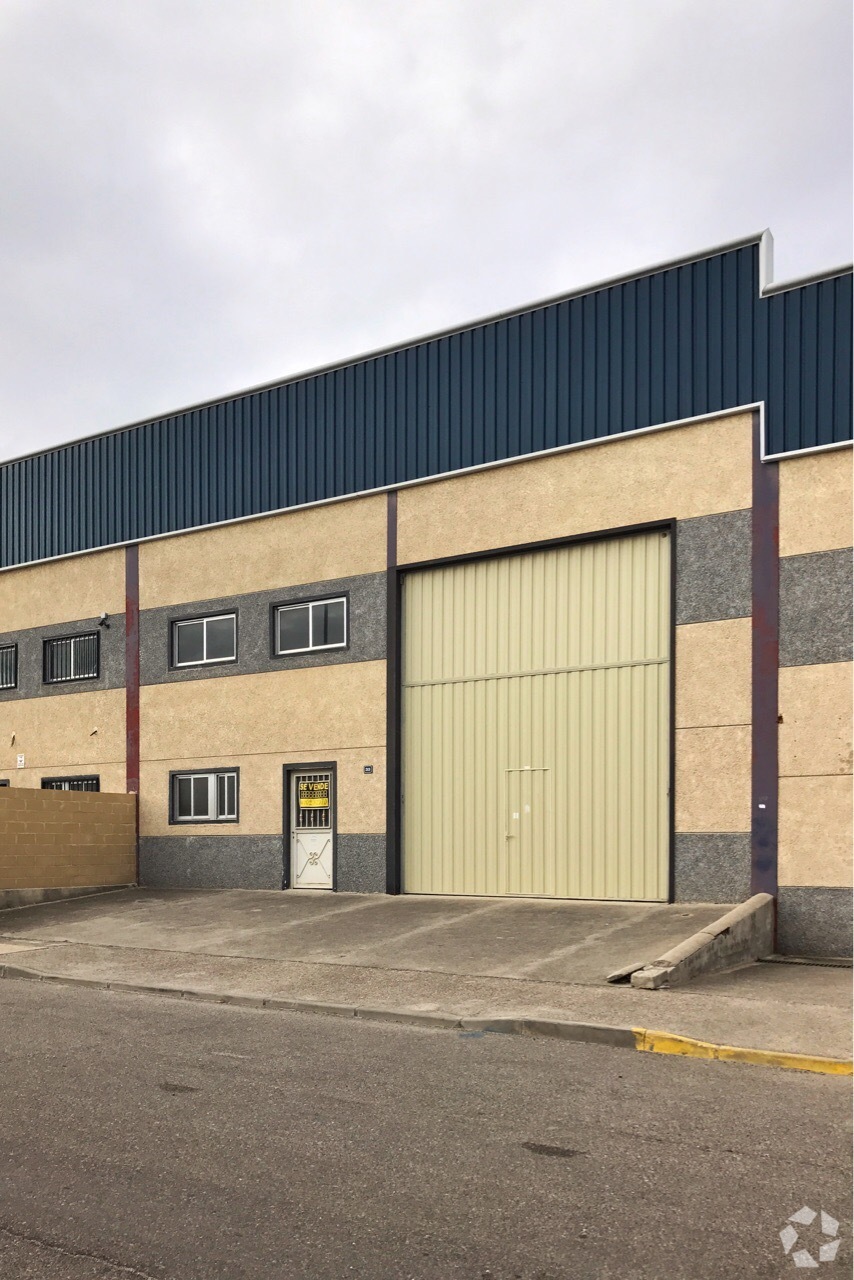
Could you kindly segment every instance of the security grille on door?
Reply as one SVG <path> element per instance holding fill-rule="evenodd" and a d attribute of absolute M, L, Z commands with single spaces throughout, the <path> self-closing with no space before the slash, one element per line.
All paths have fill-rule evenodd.
<path fill-rule="evenodd" d="M 330 793 L 330 774 L 314 774 L 298 777 L 297 782 L 298 799 L 296 827 L 304 829 L 328 828 L 331 824 Z"/>
<path fill-rule="evenodd" d="M 292 780 L 291 857 L 294 888 L 332 889 L 333 885 L 333 801 L 332 772 L 294 773 Z"/>

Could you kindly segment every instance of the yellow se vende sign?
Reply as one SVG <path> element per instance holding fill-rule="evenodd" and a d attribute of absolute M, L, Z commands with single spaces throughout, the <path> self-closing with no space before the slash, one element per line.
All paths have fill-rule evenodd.
<path fill-rule="evenodd" d="M 301 809 L 329 809 L 329 780 L 318 781 L 298 780 L 298 804 Z"/>

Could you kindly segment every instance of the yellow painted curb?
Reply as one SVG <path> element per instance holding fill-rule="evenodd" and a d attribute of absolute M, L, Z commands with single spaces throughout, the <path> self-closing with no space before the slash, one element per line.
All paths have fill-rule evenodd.
<path fill-rule="evenodd" d="M 831 1075 L 851 1076 L 854 1072 L 854 1062 L 824 1057 L 714 1044 L 684 1036 L 641 1028 L 632 1028 L 637 1050 L 705 1059 L 740 1062 Z"/>

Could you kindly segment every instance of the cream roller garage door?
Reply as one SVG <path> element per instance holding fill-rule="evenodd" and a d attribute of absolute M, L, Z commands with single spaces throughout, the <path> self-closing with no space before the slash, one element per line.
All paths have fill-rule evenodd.
<path fill-rule="evenodd" d="M 667 532 L 657 531 L 469 562 L 407 574 L 403 586 L 403 873 L 406 892 L 469 895 L 531 895 L 568 898 L 664 900 L 668 892 L 668 816 L 670 689 L 670 544 Z"/>

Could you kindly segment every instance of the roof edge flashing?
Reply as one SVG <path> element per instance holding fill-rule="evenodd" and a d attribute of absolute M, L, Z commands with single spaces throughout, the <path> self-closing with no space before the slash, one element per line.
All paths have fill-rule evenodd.
<path fill-rule="evenodd" d="M 854 264 L 848 263 L 779 282 L 774 282 L 773 275 L 774 239 L 771 230 L 766 228 L 759 238 L 759 294 L 763 297 L 827 281 L 854 272 Z"/>
<path fill-rule="evenodd" d="M 766 297 L 838 278 L 854 273 L 854 264 L 848 263 L 820 272 L 782 282 L 768 284 L 761 292 L 761 296 Z"/>

